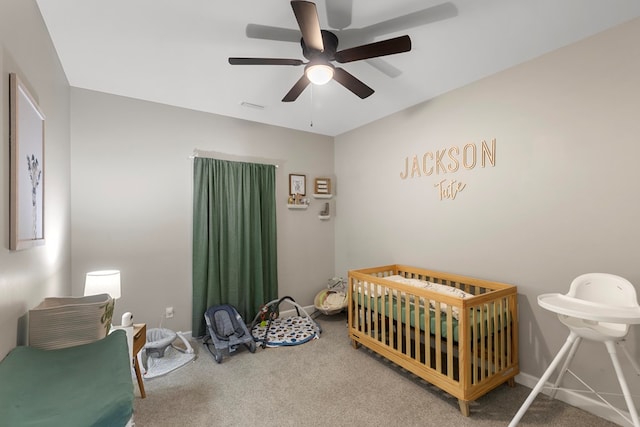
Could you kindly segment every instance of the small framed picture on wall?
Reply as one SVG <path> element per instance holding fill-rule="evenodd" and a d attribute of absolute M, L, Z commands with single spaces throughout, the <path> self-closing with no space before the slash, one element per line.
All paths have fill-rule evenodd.
<path fill-rule="evenodd" d="M 299 174 L 289 174 L 289 194 L 293 196 L 297 194 L 302 196 L 306 196 L 306 176 Z"/>

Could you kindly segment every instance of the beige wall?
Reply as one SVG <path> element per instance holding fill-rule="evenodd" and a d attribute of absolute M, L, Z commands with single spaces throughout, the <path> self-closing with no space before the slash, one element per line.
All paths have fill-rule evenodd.
<path fill-rule="evenodd" d="M 302 305 L 309 305 L 333 274 L 334 220 L 322 221 L 317 217 L 325 202 L 314 199 L 306 212 L 286 209 L 289 173 L 307 174 L 307 194 L 312 193 L 313 178 L 333 173 L 333 138 L 306 133 L 79 89 L 72 89 L 72 214 L 73 292 L 82 293 L 85 273 L 93 269 L 118 268 L 122 273 L 122 298 L 116 304 L 115 319 L 119 319 L 124 311 L 132 311 L 135 321 L 148 323 L 148 327 L 164 326 L 174 330 L 191 331 L 191 271 L 192 161 L 189 157 L 195 149 L 225 153 L 229 159 L 268 159 L 277 164 L 277 197 L 278 257 L 279 295 L 289 295 Z M 162 320 L 166 306 L 174 306 L 175 318 Z"/>
<path fill-rule="evenodd" d="M 47 117 L 46 174 L 46 245 L 20 252 L 8 251 L 9 151 L 6 142 L 1 150 L 0 201 L 0 357 L 24 338 L 24 315 L 46 295 L 81 294 L 86 271 L 113 266 L 123 271 L 123 294 L 114 316 L 132 310 L 136 319 L 157 327 L 167 305 L 175 307 L 175 317 L 162 325 L 177 330 L 190 330 L 191 154 L 194 148 L 227 153 L 238 159 L 267 158 L 280 164 L 278 228 L 280 295 L 290 295 L 306 306 L 332 274 L 344 275 L 352 268 L 399 262 L 513 283 L 520 289 L 522 383 L 530 383 L 540 375 L 567 335 L 553 315 L 537 307 L 536 296 L 544 292 L 564 292 L 574 277 L 588 271 L 614 272 L 640 284 L 637 260 L 640 172 L 636 163 L 640 153 L 640 56 L 635 41 L 640 39 L 640 19 L 338 137 L 329 138 L 78 89 L 70 91 L 34 1 L 2 0 L 0 18 L 0 102 L 0 128 L 3 141 L 8 141 L 8 73 L 17 71 L 36 97 Z M 467 169 L 401 180 L 405 158 L 496 138 L 496 166 Z M 315 200 L 308 211 L 289 211 L 285 206 L 288 173 L 307 173 L 309 190 L 313 177 L 336 174 L 336 197 L 331 201 L 334 217 L 326 223 L 316 217 L 324 202 Z M 577 358 L 575 371 L 598 389 L 619 390 L 603 346 L 586 343 Z M 455 200 L 440 200 L 435 185 L 442 179 L 466 184 Z M 633 330 L 627 346 L 638 359 L 640 332 Z M 640 394 L 640 384 L 629 382 L 633 393 Z"/>
<path fill-rule="evenodd" d="M 640 19 L 544 56 L 336 138 L 336 174 L 341 184 L 337 204 L 340 215 L 336 219 L 336 271 L 342 275 L 349 269 L 397 262 L 517 284 L 519 288 L 521 370 L 530 376 L 539 377 L 568 334 L 554 315 L 537 306 L 536 295 L 547 292 L 566 292 L 573 278 L 586 272 L 607 272 L 620 275 L 639 285 L 638 253 L 640 206 L 640 121 L 638 117 L 640 110 Z M 485 166 L 401 180 L 405 157 L 452 148 L 496 138 L 496 167 Z M 608 356 L 603 346 L 585 342 L 576 359 L 575 370 L 600 390 L 619 391 Z M 467 186 L 453 199 L 440 200 L 436 185 L 442 180 L 462 182 Z M 636 359 L 640 357 L 639 330 L 632 331 L 628 345 Z M 640 384 L 634 380 L 631 386 L 638 395 Z"/>
<path fill-rule="evenodd" d="M 13 346 L 26 341 L 26 314 L 28 309 L 38 304 L 44 297 L 68 294 L 71 288 L 70 275 L 69 112 L 69 90 L 67 82 L 35 2 L 31 0 L 2 0 L 0 7 L 0 121 L 1 148 L 0 153 L 0 259 L 0 360 Z M 46 118 L 45 129 L 45 233 L 46 245 L 16 252 L 9 251 L 9 92 L 9 73 L 17 73 L 37 101 Z"/>

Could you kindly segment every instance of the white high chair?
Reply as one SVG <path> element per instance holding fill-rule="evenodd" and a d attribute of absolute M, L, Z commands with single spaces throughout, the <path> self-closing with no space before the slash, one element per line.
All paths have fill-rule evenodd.
<path fill-rule="evenodd" d="M 640 376 L 640 368 L 624 345 L 624 339 L 628 333 L 631 324 L 640 324 L 640 310 L 634 286 L 624 278 L 610 274 L 600 273 L 588 273 L 574 279 L 567 294 L 550 293 L 538 296 L 538 304 L 547 310 L 557 313 L 559 320 L 569 328 L 570 333 L 565 343 L 551 363 L 509 425 L 511 427 L 516 426 L 565 355 L 569 352 L 549 397 L 553 398 L 565 373 L 570 373 L 613 410 L 636 427 L 640 427 L 640 421 L 620 364 L 616 353 L 616 344 L 620 345 L 636 371 Z M 582 338 L 605 343 L 621 387 L 631 418 L 631 420 L 568 369 Z"/>

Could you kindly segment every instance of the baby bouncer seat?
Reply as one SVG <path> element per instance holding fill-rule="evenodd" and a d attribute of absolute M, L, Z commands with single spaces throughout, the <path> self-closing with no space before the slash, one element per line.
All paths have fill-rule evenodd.
<path fill-rule="evenodd" d="M 140 353 L 141 362 L 144 368 L 143 378 L 149 379 L 166 374 L 186 364 L 195 358 L 195 353 L 188 340 L 181 332 L 175 332 L 169 329 L 160 327 L 147 330 L 144 351 Z"/>
<path fill-rule="evenodd" d="M 204 314 L 208 332 L 203 341 L 203 343 L 212 355 L 217 363 L 221 363 L 225 354 L 229 355 L 237 350 L 240 345 L 246 346 L 252 354 L 256 349 L 256 344 L 245 323 L 235 307 L 228 304 L 224 304 L 210 307 Z"/>
<path fill-rule="evenodd" d="M 344 279 L 339 277 L 334 277 L 328 281 L 327 287 L 319 292 L 315 297 L 314 302 L 315 309 L 325 315 L 333 315 L 342 312 L 347 306 L 347 294 Z"/>
<path fill-rule="evenodd" d="M 144 347 L 148 356 L 160 358 L 164 357 L 166 350 L 177 338 L 177 333 L 171 330 L 163 328 L 152 328 L 147 331 L 146 338 L 146 343 Z"/>

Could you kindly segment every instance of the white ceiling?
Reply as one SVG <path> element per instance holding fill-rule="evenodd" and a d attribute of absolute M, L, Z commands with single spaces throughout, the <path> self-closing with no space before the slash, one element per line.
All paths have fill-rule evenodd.
<path fill-rule="evenodd" d="M 371 97 L 362 100 L 334 81 L 324 86 L 309 86 L 293 104 L 280 101 L 303 73 L 303 67 L 281 66 L 233 66 L 228 63 L 229 56 L 303 59 L 299 43 L 264 39 L 265 26 L 291 30 L 277 33 L 297 38 L 297 24 L 288 0 L 205 1 L 198 0 L 37 0 L 71 86 L 124 96 L 332 136 L 340 134 L 484 77 L 639 16 L 640 0 L 455 0 L 446 3 L 436 0 L 320 0 L 316 2 L 322 29 L 334 29 L 340 40 L 338 50 L 406 34 L 412 38 L 412 51 L 375 60 L 348 63 L 340 65 L 376 91 Z M 246 33 L 253 29 L 262 33 L 262 39 Z M 243 102 L 260 105 L 263 109 L 242 106 Z"/>

